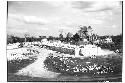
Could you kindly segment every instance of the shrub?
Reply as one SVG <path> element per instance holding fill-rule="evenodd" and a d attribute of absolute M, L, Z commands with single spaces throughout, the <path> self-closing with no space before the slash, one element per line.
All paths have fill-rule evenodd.
<path fill-rule="evenodd" d="M 61 73 L 66 74 L 74 75 L 79 76 L 87 74 L 87 75 L 91 74 L 92 75 L 100 75 L 104 74 L 108 75 L 111 74 L 115 75 L 113 74 L 118 74 L 122 72 L 122 58 L 120 57 L 115 56 L 111 57 L 110 56 L 106 58 L 102 57 L 91 58 L 89 57 L 83 59 L 77 58 L 68 57 L 64 57 L 56 56 L 58 57 L 49 56 L 44 62 L 45 66 L 48 70 Z"/>

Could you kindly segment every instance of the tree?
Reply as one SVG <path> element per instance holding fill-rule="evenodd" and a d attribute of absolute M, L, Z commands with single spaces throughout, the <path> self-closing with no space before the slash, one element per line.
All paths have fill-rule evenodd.
<path fill-rule="evenodd" d="M 49 40 L 53 40 L 53 36 L 49 36 L 48 39 Z"/>
<path fill-rule="evenodd" d="M 92 34 L 92 30 L 93 31 L 91 26 L 86 27 L 88 26 L 80 26 L 80 30 L 78 31 L 79 35 L 82 40 L 85 38 L 86 39 L 91 43 L 93 43 L 91 40 L 92 36 L 91 38 Z"/>
<path fill-rule="evenodd" d="M 63 39 L 63 35 L 61 33 L 59 36 L 59 40 L 62 41 Z"/>
<path fill-rule="evenodd" d="M 76 45 L 77 44 L 78 44 L 79 39 L 80 41 L 80 36 L 78 34 L 77 32 L 75 35 L 74 34 L 72 38 Z"/>
<path fill-rule="evenodd" d="M 11 35 L 7 35 L 7 44 L 12 43 L 13 43 L 13 36 Z"/>
<path fill-rule="evenodd" d="M 92 42 L 98 39 L 98 35 L 96 34 L 91 34 L 93 35 L 89 36 L 89 41 L 93 41 Z"/>
<path fill-rule="evenodd" d="M 86 26 L 80 26 L 80 31 L 79 29 L 78 33 L 81 39 L 82 38 L 83 39 L 87 37 L 87 31 L 88 33 L 87 28 Z"/>
<path fill-rule="evenodd" d="M 72 37 L 72 33 L 68 32 L 67 37 L 71 38 Z"/>
<path fill-rule="evenodd" d="M 68 34 L 66 36 L 66 41 L 69 42 L 70 42 L 72 35 L 72 33 L 68 32 Z"/>
<path fill-rule="evenodd" d="M 59 32 L 60 32 L 59 36 L 59 40 L 62 41 L 63 41 L 63 29 L 60 29 Z"/>
<path fill-rule="evenodd" d="M 43 40 L 42 39 L 42 36 L 39 36 L 39 41 Z"/>
<path fill-rule="evenodd" d="M 26 43 L 27 41 L 27 37 L 30 35 L 28 34 L 24 34 L 25 40 Z"/>

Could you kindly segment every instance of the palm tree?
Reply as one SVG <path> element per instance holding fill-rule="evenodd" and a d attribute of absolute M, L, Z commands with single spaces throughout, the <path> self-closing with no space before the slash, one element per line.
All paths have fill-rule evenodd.
<path fill-rule="evenodd" d="M 80 26 L 80 31 L 79 29 L 78 33 L 80 37 L 80 38 L 84 39 L 85 37 L 86 39 L 88 35 L 87 34 L 88 31 L 86 26 Z"/>
<path fill-rule="evenodd" d="M 91 36 L 88 32 L 92 33 L 92 29 L 91 26 L 86 27 L 88 26 L 80 26 L 80 30 L 78 32 L 80 36 L 80 38 L 85 39 L 83 38 L 87 39 L 91 44 L 93 42 L 89 40 L 90 35 Z"/>

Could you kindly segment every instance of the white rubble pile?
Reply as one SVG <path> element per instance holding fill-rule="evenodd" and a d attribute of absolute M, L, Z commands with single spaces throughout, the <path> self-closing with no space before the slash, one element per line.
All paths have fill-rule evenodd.
<path fill-rule="evenodd" d="M 7 46 L 7 50 L 10 49 L 14 49 L 19 48 L 17 47 L 21 44 L 19 43 L 16 43 L 12 44 L 8 44 Z"/>
<path fill-rule="evenodd" d="M 37 45 L 35 44 L 40 45 L 41 45 L 41 42 L 26 42 L 22 45 L 25 47 L 33 45 Z"/>
<path fill-rule="evenodd" d="M 101 48 L 94 45 L 85 45 L 82 49 L 81 47 L 81 52 L 83 55 L 87 57 L 88 56 L 92 56 L 93 55 L 98 56 L 107 55 L 115 53 L 112 51 L 101 49 Z"/>
<path fill-rule="evenodd" d="M 14 60 L 18 60 L 27 59 L 32 56 L 36 56 L 34 55 L 39 54 L 38 48 L 34 47 L 30 48 L 23 47 L 23 48 L 12 49 L 8 49 L 7 52 L 7 60 L 9 61 Z"/>
<path fill-rule="evenodd" d="M 76 45 L 72 45 L 59 42 L 61 41 L 56 42 L 58 41 L 52 42 L 45 40 L 43 42 L 42 40 L 42 45 L 52 46 L 65 48 L 72 49 L 73 49 L 77 46 Z"/>
<path fill-rule="evenodd" d="M 27 49 L 25 48 L 18 48 L 20 49 L 15 49 L 7 50 L 7 60 L 9 61 L 13 60 L 24 59 L 28 58 L 28 56 L 27 58 L 25 54 L 28 53 Z M 24 54 L 23 55 L 23 53 L 24 53 Z"/>

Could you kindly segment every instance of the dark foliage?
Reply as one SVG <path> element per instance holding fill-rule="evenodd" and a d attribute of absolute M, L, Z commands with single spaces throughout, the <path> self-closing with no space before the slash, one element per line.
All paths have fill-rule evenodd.
<path fill-rule="evenodd" d="M 99 46 L 104 49 L 108 49 L 114 51 L 118 50 L 117 49 L 121 52 L 123 52 L 123 36 L 122 35 L 118 35 L 116 36 L 112 36 L 113 43 L 104 43 L 96 44 Z M 103 38 L 105 37 L 104 35 Z"/>
<path fill-rule="evenodd" d="M 34 62 L 36 59 L 34 58 L 30 58 L 30 59 L 16 60 L 7 61 L 7 69 L 8 73 L 15 73 L 19 70 Z"/>
<path fill-rule="evenodd" d="M 48 70 L 61 73 L 65 74 L 78 76 L 87 75 L 117 75 L 122 73 L 122 58 L 119 56 L 108 56 L 107 58 L 101 57 L 92 58 L 88 57 L 83 59 L 77 58 L 67 57 L 63 58 L 65 57 L 59 57 L 59 56 L 57 57 L 49 56 L 44 62 L 46 68 L 48 68 Z M 91 69 L 92 68 L 94 69 Z"/>
<path fill-rule="evenodd" d="M 47 48 L 51 50 L 55 51 L 66 54 L 71 54 L 71 55 L 75 54 L 74 49 L 69 49 L 60 47 L 50 46 L 45 46 Z M 43 47 L 45 45 L 41 46 Z"/>

